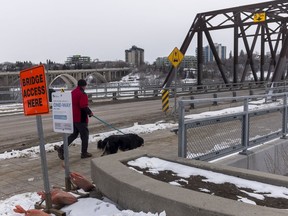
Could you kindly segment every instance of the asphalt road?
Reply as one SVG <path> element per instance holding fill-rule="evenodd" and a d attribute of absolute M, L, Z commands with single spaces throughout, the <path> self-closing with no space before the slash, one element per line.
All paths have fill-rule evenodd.
<path fill-rule="evenodd" d="M 140 124 L 154 123 L 161 120 L 178 120 L 172 115 L 165 115 L 162 111 L 162 102 L 160 97 L 148 100 L 139 99 L 120 101 L 100 101 L 90 104 L 90 107 L 94 114 L 115 127 L 120 129 L 133 126 L 136 122 Z M 24 114 L 17 114 L 9 116 L 0 116 L 0 123 L 1 127 L 0 134 L 0 153 L 7 151 L 22 149 L 38 145 L 39 143 L 36 120 L 36 116 L 24 116 Z M 63 134 L 53 132 L 52 117 L 51 112 L 48 114 L 42 115 L 42 121 L 44 133 L 44 138 L 46 143 L 51 142 L 55 142 L 63 140 Z M 90 133 L 94 134 L 106 131 L 113 130 L 93 117 L 90 120 L 89 125 Z M 211 94 L 195 95 L 195 98 L 204 98 L 211 97 Z M 219 97 L 228 96 L 232 96 L 231 92 L 219 93 Z M 170 97 L 170 107 L 171 111 L 174 111 L 173 104 L 174 106 L 174 99 Z M 249 91 L 241 91 L 237 96 L 249 95 Z"/>
<path fill-rule="evenodd" d="M 167 118 L 161 108 L 161 99 L 154 100 L 117 102 L 99 102 L 91 104 L 90 107 L 94 114 L 115 127 L 119 129 L 132 126 L 137 122 L 140 124 L 154 123 L 157 121 Z M 0 123 L 1 127 L 0 134 L 0 152 L 9 151 L 13 149 L 21 149 L 33 146 L 38 145 L 39 141 L 37 129 L 36 116 L 24 116 L 24 114 L 16 114 L 18 115 L 4 116 L 0 116 Z M 62 140 L 62 134 L 53 132 L 52 117 L 51 111 L 50 114 L 42 115 L 42 120 L 45 142 L 53 142 Z M 89 120 L 89 125 L 90 133 L 93 134 L 99 132 L 113 130 L 106 126 L 95 118 L 91 117 Z"/>

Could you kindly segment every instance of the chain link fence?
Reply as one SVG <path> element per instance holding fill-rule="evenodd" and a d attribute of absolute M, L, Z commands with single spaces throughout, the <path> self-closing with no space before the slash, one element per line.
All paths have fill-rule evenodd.
<path fill-rule="evenodd" d="M 240 152 L 243 154 L 249 154 L 248 148 L 258 145 L 273 139 L 286 136 L 287 132 L 287 93 L 280 94 L 266 95 L 260 95 L 240 97 L 216 98 L 192 100 L 183 100 L 179 101 L 179 107 L 178 152 L 178 156 L 191 159 L 204 160 L 210 160 L 236 152 Z M 210 102 L 210 104 L 231 102 L 236 99 L 241 104 L 240 107 L 236 107 L 225 110 L 226 114 L 218 114 L 216 117 L 211 114 L 200 118 L 190 117 L 185 114 L 185 111 L 190 104 L 198 104 Z"/>

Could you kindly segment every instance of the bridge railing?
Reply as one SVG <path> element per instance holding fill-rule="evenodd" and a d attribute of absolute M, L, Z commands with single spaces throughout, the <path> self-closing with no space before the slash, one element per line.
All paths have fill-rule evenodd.
<path fill-rule="evenodd" d="M 280 93 L 271 95 L 260 95 L 240 97 L 236 98 L 240 106 L 235 107 L 231 107 L 231 102 L 236 99 L 234 97 L 220 98 L 212 98 L 192 100 L 183 100 L 179 101 L 179 117 L 178 140 L 178 156 L 192 159 L 203 160 L 211 160 L 237 151 L 243 154 L 249 154 L 249 148 L 263 143 L 272 139 L 287 136 L 287 99 L 288 93 Z M 212 104 L 217 101 L 217 104 L 230 102 L 226 109 L 221 108 L 222 112 L 215 110 L 214 114 L 210 112 L 203 115 L 198 114 L 190 115 L 185 113 L 186 107 L 191 104 L 208 103 Z"/>
<path fill-rule="evenodd" d="M 115 100 L 118 99 L 133 98 L 154 97 L 161 96 L 162 88 L 160 83 L 147 84 L 149 83 L 131 83 L 113 83 L 97 85 L 92 87 L 89 87 L 86 92 L 88 93 L 89 97 L 92 101 L 95 100 L 104 99 L 102 98 Z M 173 82 L 169 89 L 170 97 L 173 97 L 175 94 L 180 95 L 208 93 L 212 93 L 221 92 L 244 90 L 263 89 L 263 93 L 271 91 L 271 83 L 264 82 L 260 82 L 256 83 L 252 82 L 231 84 L 217 84 L 197 85 L 194 83 L 190 83 L 176 82 L 176 93 L 175 90 L 175 85 Z M 288 85 L 285 83 L 274 83 L 274 91 L 276 90 L 276 86 L 278 86 L 278 91 L 284 91 Z"/>
<path fill-rule="evenodd" d="M 5 87 L 0 87 L 0 104 L 13 103 L 21 103 L 22 101 L 21 90 L 19 86 L 9 86 Z"/>
<path fill-rule="evenodd" d="M 146 82 L 142 81 L 138 82 L 121 82 L 109 83 L 101 84 L 93 86 L 88 86 L 86 91 L 91 101 L 95 101 L 105 99 L 115 100 L 118 99 L 135 98 L 156 97 L 161 96 L 162 88 L 160 81 L 156 80 L 153 82 Z M 198 85 L 195 83 L 187 83 L 178 81 L 175 86 L 173 82 L 169 89 L 170 97 L 174 97 L 175 94 L 180 95 L 190 95 L 206 93 L 212 93 L 234 91 L 251 89 L 263 89 L 263 92 L 269 93 L 278 92 L 282 92 L 286 90 L 288 85 L 284 82 L 271 84 L 267 82 L 251 82 L 231 84 L 218 83 L 214 84 Z M 22 102 L 21 90 L 19 86 L 9 86 L 5 87 L 0 87 L 0 104 L 9 103 L 13 103 Z M 61 89 L 61 86 L 59 86 L 53 90 L 57 91 Z M 73 90 L 71 89 L 66 89 L 64 86 L 63 88 L 67 90 Z M 53 91 L 49 92 L 49 94 Z"/>
<path fill-rule="evenodd" d="M 162 88 L 160 83 L 151 84 L 143 83 L 135 83 L 118 83 L 97 85 L 92 87 L 87 88 L 86 92 L 91 100 L 96 100 L 105 98 L 110 99 L 132 98 L 151 97 L 161 96 Z M 230 84 L 214 84 L 200 85 L 196 85 L 196 83 L 189 83 L 177 82 L 176 85 L 173 82 L 169 89 L 170 96 L 185 94 L 194 94 L 209 93 L 218 92 L 233 91 L 249 89 L 263 88 L 264 90 L 269 88 L 270 84 L 262 82 L 254 83 L 253 82 Z M 176 92 L 174 91 L 176 87 Z"/>

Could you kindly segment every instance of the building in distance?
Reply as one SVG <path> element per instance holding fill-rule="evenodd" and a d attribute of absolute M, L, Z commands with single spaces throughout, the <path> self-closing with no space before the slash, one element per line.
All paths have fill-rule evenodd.
<path fill-rule="evenodd" d="M 208 46 L 205 46 L 203 50 L 204 60 L 205 63 L 210 62 L 216 61 L 215 60 L 214 55 L 213 55 L 211 47 L 207 45 Z M 222 44 L 215 43 L 214 45 L 216 49 L 216 51 L 218 55 L 221 60 L 225 60 L 226 58 L 226 50 L 227 50 L 226 46 L 222 46 Z"/>
<path fill-rule="evenodd" d="M 144 49 L 138 47 L 134 45 L 131 49 L 125 50 L 125 62 L 137 67 L 143 65 L 144 63 Z"/>
<path fill-rule="evenodd" d="M 179 68 L 187 68 L 187 69 L 191 68 L 195 68 L 197 65 L 197 60 L 195 56 L 185 55 L 181 62 L 179 66 Z M 157 65 L 155 66 L 159 68 L 164 67 L 168 67 L 172 66 L 171 62 L 169 61 L 168 57 L 158 57 L 156 60 L 155 64 Z"/>
<path fill-rule="evenodd" d="M 76 55 L 72 55 L 74 56 L 67 57 L 67 59 L 65 63 L 66 64 L 86 64 L 91 62 L 91 58 L 87 56 Z"/>

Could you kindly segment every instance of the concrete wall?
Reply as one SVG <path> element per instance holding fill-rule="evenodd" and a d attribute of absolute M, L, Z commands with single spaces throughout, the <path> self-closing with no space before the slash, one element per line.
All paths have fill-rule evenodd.
<path fill-rule="evenodd" d="M 199 161 L 191 160 L 175 157 L 167 157 L 149 154 L 145 150 L 138 150 L 124 152 L 93 159 L 91 162 L 91 171 L 92 179 L 101 192 L 106 196 L 125 209 L 130 209 L 136 211 L 152 212 L 152 213 L 165 211 L 168 216 L 186 216 L 191 215 L 195 216 L 199 215 L 204 216 L 239 215 L 244 216 L 252 215 L 256 216 L 287 215 L 287 210 L 282 210 L 252 205 L 239 202 L 232 200 L 174 186 L 148 177 L 131 170 L 120 161 L 127 161 L 144 156 L 151 156 L 156 157 L 190 166 L 222 173 L 247 179 L 280 186 L 287 185 L 288 181 L 287 177 L 280 176 L 259 172 L 231 167 Z"/>
<path fill-rule="evenodd" d="M 288 171 L 288 140 L 279 138 L 279 139 L 270 142 L 259 146 L 249 150 L 251 154 L 246 155 L 242 155 L 236 154 L 230 156 L 213 162 L 217 164 L 222 164 L 234 167 L 242 168 L 252 170 L 265 172 L 272 173 L 280 175 L 287 175 Z"/>

